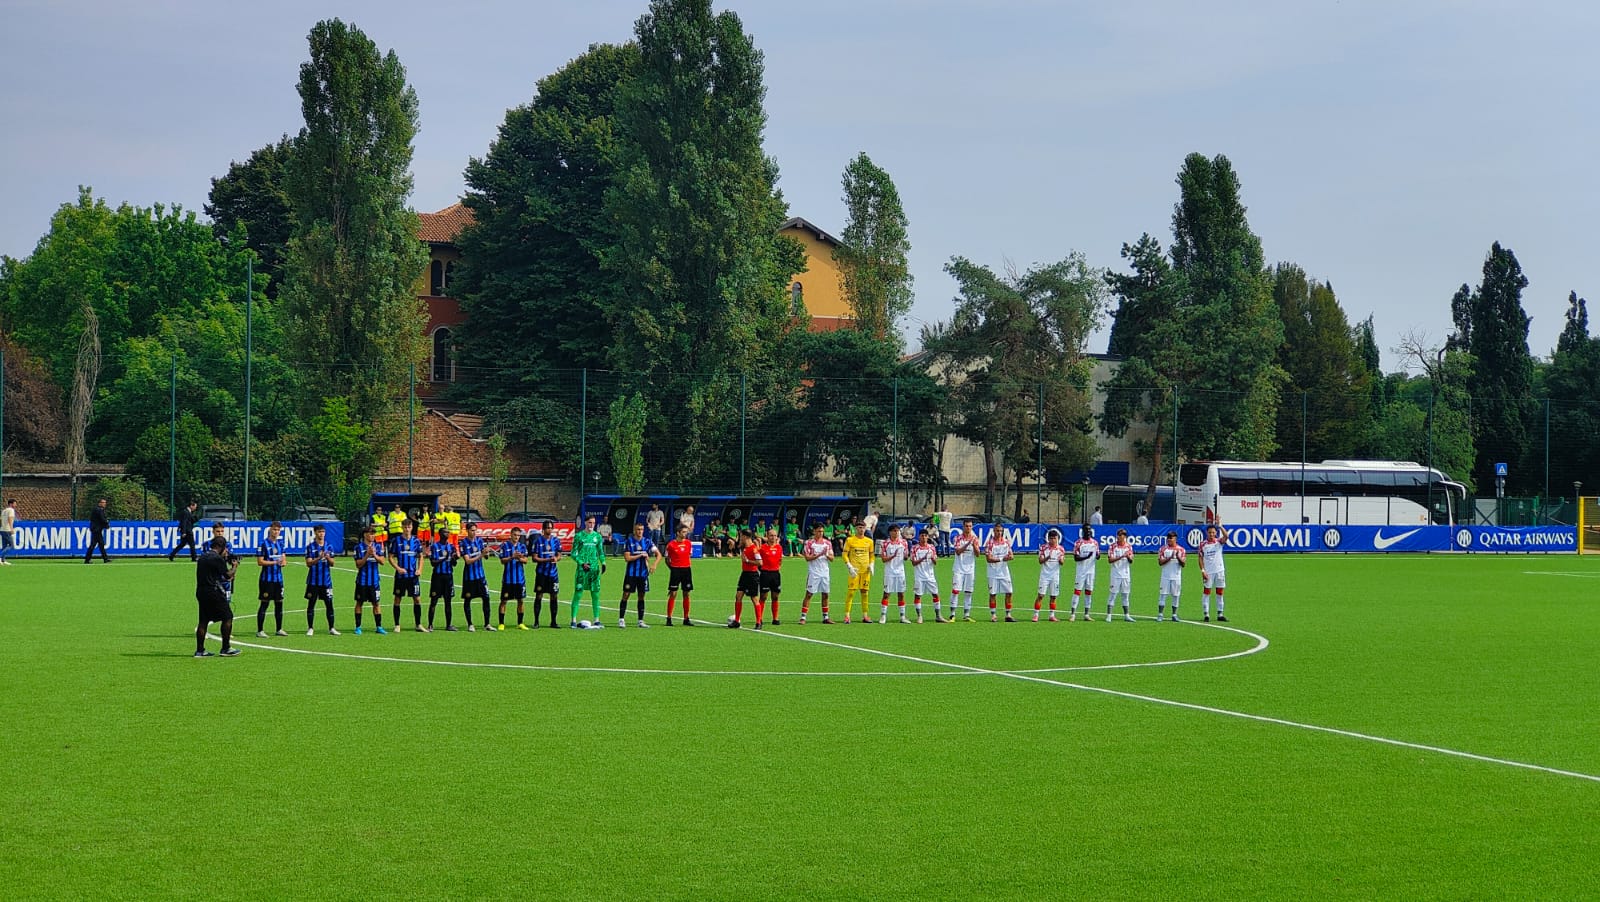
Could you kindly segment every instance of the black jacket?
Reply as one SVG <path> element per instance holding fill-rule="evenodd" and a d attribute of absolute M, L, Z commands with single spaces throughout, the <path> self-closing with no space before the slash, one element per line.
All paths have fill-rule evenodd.
<path fill-rule="evenodd" d="M 109 527 L 109 516 L 106 510 L 98 507 L 91 509 L 90 520 L 90 525 L 92 530 L 102 532 Z"/>

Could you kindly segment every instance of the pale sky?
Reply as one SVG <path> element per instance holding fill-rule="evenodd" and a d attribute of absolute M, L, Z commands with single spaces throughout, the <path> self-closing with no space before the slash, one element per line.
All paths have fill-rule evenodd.
<path fill-rule="evenodd" d="M 731 5 L 766 56 L 768 153 L 777 159 L 789 210 L 836 234 L 844 225 L 839 176 L 849 159 L 863 149 L 896 180 L 909 218 L 917 301 L 905 330 L 948 316 L 955 287 L 941 267 L 954 254 L 997 266 L 1054 261 L 1077 249 L 1095 266 L 1120 267 L 1119 248 L 1146 230 L 1168 243 L 1177 169 L 1186 153 L 1227 154 L 1240 173 L 1251 223 L 1271 261 L 1293 261 L 1333 285 L 1352 322 L 1374 313 L 1387 369 L 1399 363 L 1389 349 L 1413 327 L 1439 340 L 1449 331 L 1448 299 L 1461 282 L 1477 283 L 1483 258 L 1496 239 L 1515 251 L 1527 275 L 1532 352 L 1548 355 L 1559 332 L 1569 290 L 1600 302 L 1597 256 L 1600 4 L 1345 0 L 1341 2 L 911 2 L 907 0 L 744 1 Z M 484 154 L 508 108 L 528 101 L 537 81 L 595 43 L 627 40 L 645 0 L 492 2 L 116 2 L 0 0 L 6 38 L 0 56 L 0 254 L 29 255 L 55 209 L 85 184 L 112 203 L 177 203 L 199 212 L 214 176 L 301 123 L 295 84 L 312 24 L 337 15 L 398 53 L 421 100 L 413 204 L 423 212 L 445 207 L 460 197 L 467 158 Z M 1088 349 L 1104 351 L 1104 328 Z"/>

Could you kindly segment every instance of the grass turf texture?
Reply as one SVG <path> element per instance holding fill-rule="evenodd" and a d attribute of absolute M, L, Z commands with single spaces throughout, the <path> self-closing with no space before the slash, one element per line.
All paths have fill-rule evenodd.
<path fill-rule="evenodd" d="M 251 645 L 432 661 L 687 671 L 767 671 L 762 675 L 499 669 L 295 654 L 250 647 L 237 659 L 192 660 L 192 566 L 128 559 L 109 566 L 24 560 L 0 572 L 0 752 L 8 763 L 0 780 L 0 883 L 7 897 L 249 897 L 898 898 L 1587 897 L 1600 882 L 1600 783 L 980 671 L 1078 667 L 1227 655 L 1254 647 L 1253 638 L 1191 623 L 1008 624 L 841 625 L 797 627 L 802 566 L 788 567 L 782 627 L 768 631 L 662 628 L 664 571 L 650 595 L 653 630 L 615 629 L 620 565 L 605 577 L 602 632 L 412 633 L 384 636 L 350 634 L 352 573 L 336 572 L 339 636 L 303 637 L 302 568 L 289 569 L 286 639 L 254 640 L 253 567 L 241 568 L 238 634 Z M 1600 631 L 1593 611 L 1600 561 L 1570 557 L 1230 556 L 1231 624 L 1271 639 L 1260 653 L 1200 664 L 1040 673 L 1039 678 L 1329 727 L 1599 775 Z M 735 561 L 697 561 L 696 619 L 720 623 L 730 614 Z M 1156 565 L 1147 555 L 1135 562 L 1135 614 L 1153 614 Z M 1199 617 L 1199 573 L 1189 567 L 1182 613 Z M 1036 564 L 1014 563 L 1018 589 L 1032 589 Z"/>

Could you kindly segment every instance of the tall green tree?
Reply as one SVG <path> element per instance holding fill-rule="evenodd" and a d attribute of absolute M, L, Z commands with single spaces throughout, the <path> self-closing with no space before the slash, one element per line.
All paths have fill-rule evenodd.
<path fill-rule="evenodd" d="M 1600 340 L 1590 334 L 1586 300 L 1571 291 L 1564 327 L 1552 356 L 1545 381 L 1550 403 L 1550 484 L 1553 494 L 1564 495 L 1575 481 L 1582 482 L 1588 495 L 1600 491 Z"/>
<path fill-rule="evenodd" d="M 1477 454 L 1473 469 L 1474 480 L 1478 486 L 1493 486 L 1496 462 L 1511 463 L 1510 484 L 1517 490 L 1529 490 L 1541 484 L 1540 475 L 1521 466 L 1531 446 L 1530 423 L 1537 406 L 1533 398 L 1533 365 L 1527 342 L 1530 321 L 1522 305 L 1521 292 L 1529 284 L 1513 252 L 1495 241 L 1484 261 L 1480 285 L 1469 293 L 1465 285 L 1452 300 L 1452 314 L 1456 327 L 1451 346 L 1467 351 L 1474 361 L 1466 388 L 1472 399 L 1473 433 Z"/>
<path fill-rule="evenodd" d="M 7 262 L 0 276 L 0 308 L 17 341 L 35 350 L 55 385 L 69 397 L 85 310 L 92 310 L 98 323 L 102 365 L 89 414 L 86 449 L 98 460 L 121 461 L 131 453 L 136 441 L 150 426 L 167 424 L 174 362 L 181 410 L 192 411 L 215 434 L 232 438 L 241 430 L 244 383 L 244 301 L 246 265 L 253 253 L 244 246 L 242 229 L 235 233 L 238 241 L 220 242 L 209 227 L 179 207 L 110 207 L 83 188 L 76 203 L 62 206 L 30 259 Z M 288 427 L 295 418 L 286 400 L 296 397 L 294 373 L 276 356 L 282 341 L 276 311 L 261 292 L 265 279 L 256 281 L 255 357 L 256 421 L 261 433 L 270 436 Z"/>
<path fill-rule="evenodd" d="M 851 493 L 870 497 L 895 485 L 931 490 L 937 468 L 933 459 L 937 442 L 942 437 L 938 414 L 943 392 L 926 368 L 901 359 L 898 343 L 860 328 L 808 334 L 801 345 L 808 377 L 803 384 L 790 445 L 796 478 L 806 479 L 823 470 L 844 481 Z"/>
<path fill-rule="evenodd" d="M 1181 194 L 1172 218 L 1173 240 L 1170 251 L 1173 268 L 1182 280 L 1190 326 L 1202 336 L 1192 347 L 1199 366 L 1181 388 L 1182 450 L 1194 457 L 1265 459 L 1276 447 L 1274 431 L 1283 373 L 1275 358 L 1284 338 L 1259 240 L 1249 227 L 1236 173 L 1226 156 L 1209 158 L 1197 153 L 1187 156 L 1177 178 Z"/>
<path fill-rule="evenodd" d="M 908 260 L 910 248 L 907 219 L 896 188 L 889 174 L 862 152 L 847 165 L 842 180 L 847 220 L 833 257 L 839 269 L 842 293 L 851 310 L 857 328 L 877 337 L 898 340 L 897 322 L 909 311 L 913 300 L 912 281 Z"/>
<path fill-rule="evenodd" d="M 937 368 L 950 374 L 950 403 L 961 415 L 952 425 L 957 434 L 983 448 L 986 474 L 986 511 L 993 511 L 995 495 L 1001 483 L 1013 480 L 1018 489 L 1012 516 L 1021 516 L 1021 486 L 1025 477 L 1045 478 L 1039 467 L 1041 456 L 1046 472 L 1082 468 L 1092 464 L 1097 450 L 1091 436 L 1088 397 L 1089 362 L 1084 355 L 1085 338 L 1096 325 L 1104 307 L 1104 273 L 1087 265 L 1082 255 L 1076 253 L 1061 261 L 1005 276 L 958 256 L 944 267 L 959 285 L 955 313 L 938 342 L 928 349 Z"/>
<path fill-rule="evenodd" d="M 560 371 L 603 367 L 613 358 L 612 345 L 619 338 L 605 328 L 606 299 L 614 293 L 615 277 L 602 271 L 601 258 L 617 241 L 616 227 L 605 209 L 605 194 L 616 178 L 615 110 L 618 92 L 633 79 L 640 58 L 637 45 L 597 45 L 539 82 L 532 102 L 510 109 L 485 157 L 468 162 L 464 202 L 476 220 L 460 237 L 464 261 L 454 284 L 468 316 L 458 339 L 464 361 L 494 363 L 494 369 L 465 368 L 457 392 L 461 401 L 495 409 L 522 398 L 543 401 L 518 405 L 518 419 L 535 418 L 523 424 L 502 423 L 507 436 L 521 440 L 524 433 L 553 434 L 559 420 L 576 416 L 579 398 L 577 377 Z M 571 428 L 559 431 L 577 439 Z"/>
<path fill-rule="evenodd" d="M 284 262 L 282 298 L 289 341 L 330 392 L 347 396 L 358 420 L 375 423 L 392 419 L 395 398 L 404 398 L 412 366 L 425 358 L 428 350 L 423 334 L 426 312 L 413 287 L 428 258 L 417 236 L 418 218 L 405 204 L 411 189 L 412 141 L 418 126 L 417 97 L 395 52 L 381 53 L 371 39 L 355 27 L 333 18 L 319 23 L 309 33 L 310 59 L 300 67 L 299 91 L 306 124 L 292 141 L 285 182 L 295 229 Z"/>
<path fill-rule="evenodd" d="M 281 283 L 280 270 L 288 241 L 292 233 L 291 216 L 285 181 L 292 140 L 285 134 L 280 140 L 256 150 L 243 162 L 231 162 L 225 175 L 211 179 L 211 188 L 203 211 L 212 221 L 212 227 L 218 239 L 226 242 L 240 225 L 245 235 L 246 246 L 256 253 L 260 262 L 260 273 L 267 279 L 267 297 L 275 298 Z"/>
<path fill-rule="evenodd" d="M 1282 459 L 1300 459 L 1302 429 L 1307 460 L 1341 459 L 1354 456 L 1370 432 L 1370 378 L 1352 330 L 1331 285 L 1308 278 L 1303 269 L 1294 263 L 1281 263 L 1273 268 L 1273 294 L 1285 336 L 1278 355 L 1278 365 L 1286 374 L 1275 429 Z"/>
<path fill-rule="evenodd" d="M 606 196 L 605 211 L 618 228 L 618 241 L 601 256 L 617 290 L 603 300 L 604 327 L 595 330 L 598 343 L 608 329 L 619 338 L 607 349 L 614 368 L 636 372 L 651 390 L 651 434 L 673 435 L 680 453 L 659 474 L 667 483 L 685 485 L 725 481 L 736 467 L 738 421 L 714 413 L 739 406 L 777 416 L 797 382 L 787 289 L 791 276 L 805 267 L 801 246 L 777 234 L 787 208 L 776 188 L 778 166 L 761 148 L 766 121 L 762 56 L 733 12 L 712 13 L 709 0 L 655 0 L 634 28 L 640 54 L 638 75 L 621 88 L 617 101 L 618 177 Z"/>
<path fill-rule="evenodd" d="M 1153 509 L 1156 486 L 1171 482 L 1163 469 L 1165 461 L 1176 453 L 1171 449 L 1173 416 L 1178 387 L 1197 377 L 1197 356 L 1190 344 L 1199 338 L 1190 326 L 1191 305 L 1187 303 L 1181 275 L 1173 270 L 1158 240 L 1146 233 L 1133 245 L 1123 244 L 1121 254 L 1132 268 L 1131 274 L 1108 273 L 1105 278 L 1110 291 L 1118 299 L 1109 341 L 1109 353 L 1122 359 L 1111 379 L 1101 386 L 1106 395 L 1100 425 L 1108 435 L 1120 438 L 1136 427 L 1147 437 L 1134 442 L 1136 453 L 1150 465 L 1145 509 Z"/>

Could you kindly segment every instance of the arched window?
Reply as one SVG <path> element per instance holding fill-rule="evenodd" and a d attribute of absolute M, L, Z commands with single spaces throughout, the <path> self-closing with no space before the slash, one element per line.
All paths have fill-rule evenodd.
<path fill-rule="evenodd" d="M 452 330 L 447 327 L 439 327 L 433 332 L 431 373 L 433 382 L 453 382 L 455 371 L 453 353 Z"/>
<path fill-rule="evenodd" d="M 434 296 L 443 296 L 445 279 L 445 264 L 436 258 L 431 264 L 430 279 L 430 288 L 429 295 Z"/>
<path fill-rule="evenodd" d="M 795 280 L 791 286 L 791 313 L 798 314 L 804 311 L 803 287 L 801 282 Z"/>
<path fill-rule="evenodd" d="M 449 296 L 454 276 L 455 261 L 449 261 L 445 263 L 442 289 L 440 293 L 443 296 Z"/>

